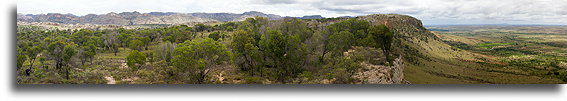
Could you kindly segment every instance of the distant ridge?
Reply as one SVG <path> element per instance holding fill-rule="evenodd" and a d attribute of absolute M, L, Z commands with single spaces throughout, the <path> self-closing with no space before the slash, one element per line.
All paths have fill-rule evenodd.
<path fill-rule="evenodd" d="M 51 22 L 67 24 L 101 24 L 124 25 L 129 25 L 152 24 L 179 24 L 194 23 L 217 22 L 238 21 L 242 21 L 247 18 L 254 17 L 258 16 L 265 17 L 271 20 L 276 20 L 284 18 L 278 15 L 271 14 L 267 14 L 260 12 L 255 11 L 245 12 L 241 14 L 227 13 L 187 13 L 165 12 L 160 12 L 140 13 L 135 11 L 133 12 L 111 13 L 96 15 L 98 14 L 90 14 L 82 16 L 78 16 L 71 14 L 50 13 L 46 14 L 25 14 L 17 13 L 17 21 L 22 22 Z"/>

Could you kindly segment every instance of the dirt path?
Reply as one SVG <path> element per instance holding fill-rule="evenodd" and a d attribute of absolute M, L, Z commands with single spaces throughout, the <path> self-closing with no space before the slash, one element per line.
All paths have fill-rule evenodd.
<path fill-rule="evenodd" d="M 107 84 L 116 84 L 116 82 L 112 76 L 105 76 L 105 79 L 108 81 Z"/>

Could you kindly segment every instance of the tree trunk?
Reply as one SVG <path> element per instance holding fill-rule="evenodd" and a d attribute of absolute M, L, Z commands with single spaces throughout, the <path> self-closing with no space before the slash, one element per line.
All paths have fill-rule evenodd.
<path fill-rule="evenodd" d="M 86 60 L 86 58 L 82 58 L 84 59 L 80 59 L 82 60 L 81 63 L 83 66 L 84 64 L 84 63 Z"/>
<path fill-rule="evenodd" d="M 31 59 L 30 64 L 30 65 L 29 69 L 32 70 L 33 64 L 35 60 L 36 59 Z"/>
<path fill-rule="evenodd" d="M 324 61 L 324 56 L 326 55 L 327 51 L 328 50 L 324 49 L 323 50 L 322 54 L 320 58 L 320 63 L 323 63 Z"/>
<path fill-rule="evenodd" d="M 66 72 L 66 79 L 69 80 L 69 73 L 70 67 L 67 67 Z"/>

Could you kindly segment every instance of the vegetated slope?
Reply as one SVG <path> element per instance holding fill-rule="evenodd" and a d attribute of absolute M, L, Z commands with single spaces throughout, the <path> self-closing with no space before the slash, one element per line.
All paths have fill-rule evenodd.
<path fill-rule="evenodd" d="M 567 81 L 565 74 L 565 53 L 566 55 L 565 32 L 566 28 L 563 26 L 545 26 L 523 25 L 502 25 L 498 26 L 488 25 L 483 26 L 475 25 L 461 25 L 459 26 L 431 26 L 427 29 L 438 30 L 434 32 L 439 35 L 442 40 L 452 46 L 464 50 L 488 56 L 497 60 L 497 61 L 488 64 L 494 65 L 500 68 L 494 68 L 488 71 L 497 72 L 512 74 L 535 76 L 545 78 L 553 78 L 562 80 L 563 82 Z"/>
<path fill-rule="evenodd" d="M 405 79 L 415 84 L 432 83 L 436 84 L 473 83 L 564 83 L 560 80 L 551 78 L 545 78 L 533 76 L 511 74 L 494 71 L 503 71 L 504 68 L 489 64 L 496 62 L 494 58 L 480 54 L 473 53 L 453 47 L 445 43 L 438 37 L 423 27 L 421 21 L 410 16 L 393 14 L 384 15 L 380 14 L 378 15 L 359 16 L 359 19 L 363 19 L 368 21 L 372 24 L 384 24 L 394 32 L 394 40 L 392 48 L 395 52 L 394 55 L 402 55 L 406 61 L 406 66 L 404 71 Z"/>

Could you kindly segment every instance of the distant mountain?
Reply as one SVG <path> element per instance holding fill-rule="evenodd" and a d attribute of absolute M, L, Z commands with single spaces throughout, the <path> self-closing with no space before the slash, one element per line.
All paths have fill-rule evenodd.
<path fill-rule="evenodd" d="M 228 21 L 242 21 L 246 19 L 246 18 L 258 16 L 265 17 L 271 20 L 275 20 L 282 19 L 282 17 L 278 15 L 271 14 L 267 14 L 260 12 L 255 11 L 251 11 L 249 12 L 244 12 L 243 14 L 225 13 L 189 13 L 193 16 L 205 18 L 215 19 L 216 20 L 225 22 Z"/>
<path fill-rule="evenodd" d="M 300 19 L 322 19 L 325 18 L 320 15 L 307 15 L 309 16 L 297 17 Z"/>
<path fill-rule="evenodd" d="M 71 14 L 50 13 L 46 14 L 39 14 L 35 15 L 31 14 L 17 14 L 17 21 L 28 22 L 53 22 L 67 24 L 76 24 L 80 23 L 85 24 L 103 24 L 126 25 L 151 24 L 178 24 L 193 23 L 216 22 L 238 21 L 242 21 L 248 18 L 258 16 L 265 17 L 271 20 L 275 20 L 282 19 L 282 17 L 278 15 L 271 14 L 267 14 L 260 12 L 255 11 L 245 12 L 243 14 L 225 13 L 186 13 L 164 12 L 160 12 L 140 13 L 135 11 L 133 12 L 129 12 L 115 13 L 113 12 L 99 15 L 95 14 L 90 14 L 83 16 L 78 16 Z"/>
<path fill-rule="evenodd" d="M 341 17 L 336 17 L 339 18 L 355 18 L 357 16 L 339 16 Z"/>
<path fill-rule="evenodd" d="M 176 14 L 178 13 L 172 12 L 151 12 L 147 14 L 158 16 L 166 16 Z"/>
<path fill-rule="evenodd" d="M 283 18 L 291 18 L 306 19 L 322 19 L 326 18 L 321 16 L 321 15 L 305 15 L 307 16 L 299 17 L 293 17 L 287 16 Z M 338 17 L 333 17 L 336 18 L 354 18 L 357 16 L 340 16 Z"/>

